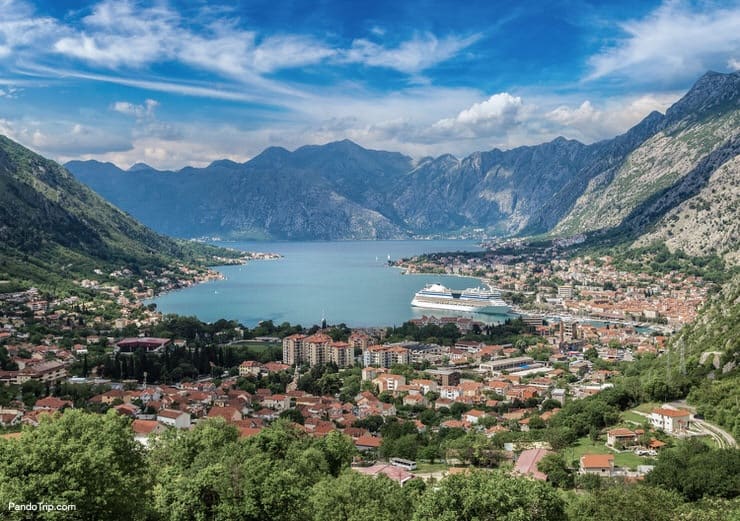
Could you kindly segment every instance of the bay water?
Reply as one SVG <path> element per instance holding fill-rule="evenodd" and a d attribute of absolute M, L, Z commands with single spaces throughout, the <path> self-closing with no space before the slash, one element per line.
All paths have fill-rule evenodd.
<path fill-rule="evenodd" d="M 227 242 L 219 245 L 242 250 L 279 253 L 284 257 L 277 260 L 252 261 L 243 266 L 224 266 L 214 268 L 225 276 L 224 280 L 213 281 L 158 296 L 152 300 L 161 312 L 195 316 L 209 323 L 222 318 L 236 320 L 251 328 L 262 320 L 272 320 L 277 324 L 284 322 L 306 326 L 320 323 L 323 317 L 330 324 L 344 323 L 351 327 L 392 326 L 423 315 L 448 316 L 468 316 L 487 323 L 501 322 L 505 317 L 451 312 L 413 308 L 410 303 L 415 293 L 429 283 L 440 283 L 457 290 L 478 286 L 480 282 L 473 278 L 439 275 L 404 275 L 400 269 L 388 266 L 388 258 L 397 259 L 430 252 L 481 251 L 474 241 L 454 240 L 431 240 L 427 241 L 348 241 L 326 242 Z"/>

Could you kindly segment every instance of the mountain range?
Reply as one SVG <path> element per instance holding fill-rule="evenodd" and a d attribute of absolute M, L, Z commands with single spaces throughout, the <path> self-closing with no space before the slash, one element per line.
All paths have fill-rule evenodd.
<path fill-rule="evenodd" d="M 125 171 L 108 162 L 72 161 L 65 165 L 77 178 L 117 206 L 159 232 L 178 237 L 217 236 L 234 238 L 311 239 L 370 239 L 452 234 L 462 230 L 483 229 L 488 233 L 572 235 L 588 232 L 618 232 L 640 240 L 664 239 L 670 247 L 687 249 L 694 253 L 713 252 L 732 256 L 738 237 L 738 143 L 740 139 L 740 72 L 725 74 L 708 72 L 664 114 L 653 112 L 627 132 L 614 138 L 587 145 L 561 137 L 540 145 L 473 153 L 462 160 L 448 154 L 416 161 L 399 153 L 365 149 L 348 140 L 320 146 L 304 146 L 294 151 L 272 146 L 244 164 L 221 159 L 204 168 L 188 167 L 178 171 L 159 171 L 140 163 Z M 699 227 L 688 225 L 698 219 Z"/>

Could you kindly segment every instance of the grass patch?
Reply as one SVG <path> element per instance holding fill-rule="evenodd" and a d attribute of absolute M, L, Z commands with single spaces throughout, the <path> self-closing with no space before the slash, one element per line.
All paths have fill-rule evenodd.
<path fill-rule="evenodd" d="M 634 429 L 634 424 L 641 425 L 650 419 L 646 417 L 641 415 L 633 411 L 624 411 L 622 414 L 622 420 L 628 424 L 632 424 Z"/>
<path fill-rule="evenodd" d="M 646 458 L 637 455 L 631 452 L 624 452 L 615 454 L 615 465 L 621 467 L 626 467 L 635 470 L 638 465 L 647 464 Z"/>
<path fill-rule="evenodd" d="M 657 402 L 647 402 L 642 404 L 641 404 L 634 409 L 640 412 L 646 413 L 650 414 L 654 408 L 660 408 L 662 404 Z"/>
<path fill-rule="evenodd" d="M 263 352 L 268 350 L 272 348 L 278 348 L 282 349 L 281 343 L 267 342 L 238 341 L 231 345 L 244 348 L 248 348 L 251 352 Z"/>
<path fill-rule="evenodd" d="M 647 459 L 630 452 L 616 452 L 612 450 L 605 445 L 605 440 L 601 439 L 594 443 L 589 437 L 579 438 L 575 445 L 564 450 L 564 455 L 567 463 L 572 463 L 576 466 L 578 466 L 581 456 L 588 454 L 613 454 L 615 457 L 615 466 L 629 468 L 634 470 L 639 465 L 648 463 Z"/>
<path fill-rule="evenodd" d="M 444 463 L 429 463 L 417 462 L 417 469 L 412 472 L 423 473 L 428 473 L 444 471 L 448 470 L 448 465 Z"/>

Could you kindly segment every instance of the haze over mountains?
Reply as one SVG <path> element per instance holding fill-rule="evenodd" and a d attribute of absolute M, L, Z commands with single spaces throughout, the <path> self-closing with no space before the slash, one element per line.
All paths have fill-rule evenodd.
<path fill-rule="evenodd" d="M 647 231 L 655 238 L 667 239 L 670 246 L 723 253 L 730 241 L 738 241 L 737 216 L 740 125 L 740 72 L 725 74 L 710 72 L 701 77 L 689 92 L 663 114 L 653 112 L 622 136 L 588 145 L 562 138 L 540 145 L 473 153 L 462 160 L 449 155 L 415 161 L 399 153 L 367 150 L 349 141 L 302 147 L 294 151 L 270 147 L 248 162 L 217 161 L 205 168 L 185 168 L 176 172 L 162 172 L 138 163 L 126 172 L 112 164 L 93 161 L 73 161 L 64 165 L 79 179 L 107 199 L 158 232 L 181 237 L 216 236 L 239 238 L 310 239 L 392 238 L 453 233 L 463 229 L 479 228 L 505 234 L 553 232 L 560 235 L 616 229 L 637 236 Z M 700 207 L 705 214 L 693 215 L 706 226 L 701 237 L 695 237 L 697 228 L 681 224 L 683 214 Z"/>

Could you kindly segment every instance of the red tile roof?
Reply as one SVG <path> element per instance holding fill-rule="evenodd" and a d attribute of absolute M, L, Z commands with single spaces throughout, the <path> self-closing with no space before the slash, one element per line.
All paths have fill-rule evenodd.
<path fill-rule="evenodd" d="M 690 415 L 690 413 L 688 410 L 680 409 L 677 410 L 673 409 L 661 408 L 653 409 L 652 413 L 656 413 L 668 417 L 686 417 Z"/>
<path fill-rule="evenodd" d="M 614 455 L 610 454 L 586 454 L 581 457 L 580 461 L 582 468 L 606 468 L 613 467 L 614 461 Z"/>
<path fill-rule="evenodd" d="M 539 449 L 529 449 L 522 452 L 517 461 L 515 467 L 515 472 L 519 473 L 519 474 L 532 477 L 543 481 L 547 479 L 547 475 L 539 470 L 537 466 L 540 460 L 549 454 L 553 454 L 553 452 L 541 448 Z"/>

